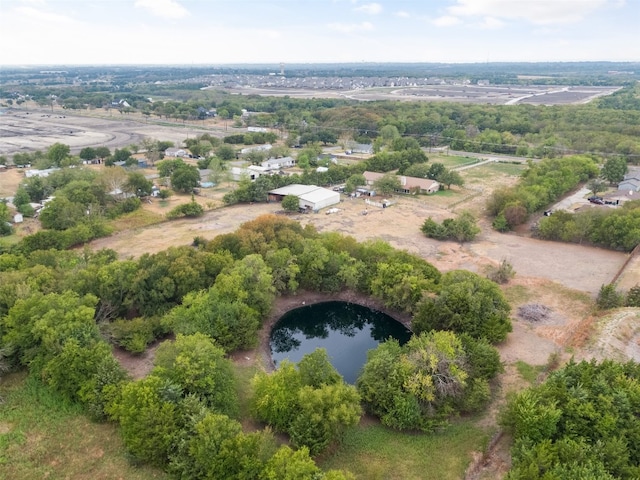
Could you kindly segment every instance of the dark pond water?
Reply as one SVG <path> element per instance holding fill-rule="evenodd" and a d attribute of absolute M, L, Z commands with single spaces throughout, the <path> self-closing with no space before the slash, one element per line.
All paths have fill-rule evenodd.
<path fill-rule="evenodd" d="M 320 303 L 302 307 L 287 312 L 275 325 L 271 332 L 270 343 L 272 357 L 276 367 L 284 358 L 296 363 L 306 354 L 312 352 L 317 348 L 325 348 L 332 364 L 348 383 L 354 384 L 366 359 L 367 351 L 374 348 L 380 343 L 391 337 L 403 344 L 410 338 L 411 332 L 400 323 L 384 313 L 356 304 L 336 301 Z"/>

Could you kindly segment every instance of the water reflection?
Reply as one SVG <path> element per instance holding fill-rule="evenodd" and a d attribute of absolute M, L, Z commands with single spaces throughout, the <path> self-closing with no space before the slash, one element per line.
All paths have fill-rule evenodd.
<path fill-rule="evenodd" d="M 272 357 L 276 365 L 286 358 L 297 363 L 304 355 L 313 351 L 317 348 L 325 348 L 334 366 L 347 382 L 354 384 L 366 359 L 367 351 L 390 337 L 398 339 L 402 345 L 410 338 L 410 332 L 401 324 L 384 313 L 359 305 L 345 302 L 325 302 L 298 308 L 288 312 L 280 319 L 271 332 L 270 344 Z"/>

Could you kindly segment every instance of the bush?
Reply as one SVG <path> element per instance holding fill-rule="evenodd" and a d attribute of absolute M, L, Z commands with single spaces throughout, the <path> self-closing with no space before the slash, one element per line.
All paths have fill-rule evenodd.
<path fill-rule="evenodd" d="M 471 272 L 459 270 L 454 270 L 443 275 L 440 283 L 441 287 L 439 293 L 436 297 L 427 297 L 423 299 L 412 322 L 413 329 L 415 333 L 434 330 L 448 330 L 461 334 L 465 333 L 476 339 L 485 339 L 492 343 L 502 342 L 512 329 L 510 318 L 510 307 L 502 292 L 496 284 Z"/>
<path fill-rule="evenodd" d="M 297 196 L 293 195 L 288 195 L 283 198 L 282 203 L 282 207 L 285 211 L 290 212 L 297 212 L 299 209 L 299 199 Z"/>
<path fill-rule="evenodd" d="M 454 219 L 445 219 L 442 224 L 438 224 L 430 218 L 425 221 L 421 230 L 427 237 L 439 240 L 455 240 L 460 242 L 471 241 L 480 233 L 480 229 L 477 225 L 476 220 L 472 214 L 468 212 L 464 212 Z"/>
<path fill-rule="evenodd" d="M 141 207 L 141 202 L 140 198 L 136 197 L 131 197 L 116 203 L 108 209 L 107 214 L 108 217 L 113 219 L 124 214 L 132 212 L 136 210 Z"/>
<path fill-rule="evenodd" d="M 487 275 L 487 278 L 492 281 L 499 284 L 505 284 L 509 282 L 515 275 L 515 271 L 510 263 L 506 259 L 502 259 L 498 267 L 489 266 L 489 271 Z"/>
<path fill-rule="evenodd" d="M 636 284 L 635 286 L 630 289 L 627 293 L 625 301 L 625 305 L 629 307 L 640 307 L 640 284 Z"/>
<path fill-rule="evenodd" d="M 166 214 L 168 219 L 173 219 L 181 217 L 189 217 L 193 218 L 201 216 L 204 214 L 204 210 L 202 206 L 193 200 L 189 203 L 180 205 L 176 207 Z"/>
<path fill-rule="evenodd" d="M 156 317 L 150 318 L 136 318 L 129 320 L 123 319 L 119 319 L 108 325 L 107 330 L 113 341 L 126 350 L 133 353 L 143 353 L 148 345 L 164 332 L 160 322 L 160 319 Z"/>
<path fill-rule="evenodd" d="M 598 308 L 604 310 L 616 308 L 622 306 L 624 298 L 623 294 L 616 290 L 615 284 L 608 284 L 606 285 L 602 285 L 598 294 L 597 300 L 596 301 Z"/>

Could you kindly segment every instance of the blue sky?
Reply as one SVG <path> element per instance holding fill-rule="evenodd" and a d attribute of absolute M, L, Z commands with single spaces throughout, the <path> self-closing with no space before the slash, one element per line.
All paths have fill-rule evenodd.
<path fill-rule="evenodd" d="M 594 61 L 640 61 L 640 0 L 242 0 L 0 0 L 0 65 L 41 64 L 173 64 L 381 62 Z"/>

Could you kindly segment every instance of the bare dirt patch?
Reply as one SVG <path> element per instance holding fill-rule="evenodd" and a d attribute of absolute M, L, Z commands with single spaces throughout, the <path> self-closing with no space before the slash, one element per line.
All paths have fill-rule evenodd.
<path fill-rule="evenodd" d="M 24 178 L 24 170 L 22 169 L 10 168 L 12 169 L 0 169 L 0 198 L 9 197 L 14 195 L 17 190 L 19 185 Z"/>

